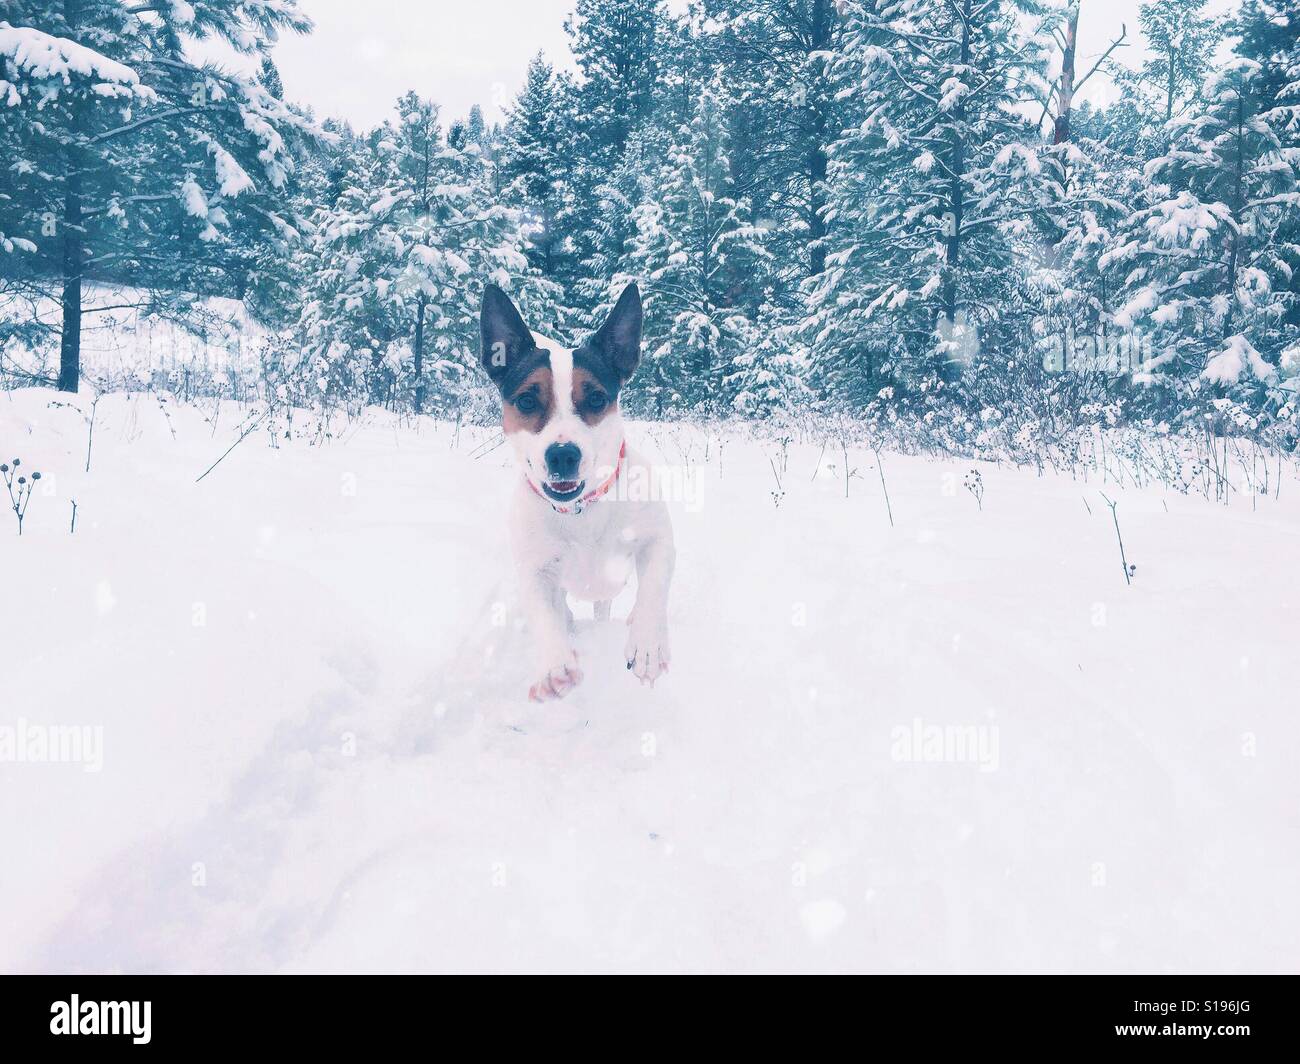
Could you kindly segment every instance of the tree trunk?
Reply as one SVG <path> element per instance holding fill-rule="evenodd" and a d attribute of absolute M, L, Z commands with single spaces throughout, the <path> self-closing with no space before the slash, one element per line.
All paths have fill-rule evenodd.
<path fill-rule="evenodd" d="M 1168 55 L 1167 88 L 1166 125 L 1172 120 L 1175 94 L 1175 61 L 1176 51 L 1171 43 Z"/>
<path fill-rule="evenodd" d="M 818 275 L 825 271 L 826 253 L 825 242 L 826 226 L 822 213 L 825 206 L 825 184 L 827 176 L 827 155 L 825 142 L 828 123 L 827 110 L 830 104 L 826 94 L 818 92 L 814 107 L 812 138 L 808 159 L 809 199 L 809 262 L 810 276 Z M 825 50 L 830 44 L 831 14 L 829 0 L 813 0 L 810 38 L 813 51 Z"/>
<path fill-rule="evenodd" d="M 810 153 L 809 173 L 811 184 L 810 209 L 810 276 L 818 275 L 825 271 L 826 255 L 825 240 L 826 224 L 822 214 L 825 204 L 825 182 L 827 174 L 827 159 L 824 147 L 818 143 Z M 819 116 L 816 133 L 819 138 L 824 134 L 825 126 L 824 117 Z"/>
<path fill-rule="evenodd" d="M 62 320 L 58 390 L 74 393 L 78 391 L 80 375 L 81 326 L 84 255 L 81 209 L 82 205 L 81 193 L 82 177 L 80 170 L 72 170 L 66 178 L 65 205 L 62 226 Z"/>
<path fill-rule="evenodd" d="M 1069 141 L 1071 137 L 1070 119 L 1074 89 L 1077 32 L 1079 17 L 1079 5 L 1077 2 L 1070 10 L 1066 25 L 1062 69 L 1060 77 L 1058 95 L 1058 113 L 1055 121 L 1053 143 L 1060 144 Z"/>
<path fill-rule="evenodd" d="M 1237 95 L 1235 119 L 1235 170 L 1231 209 L 1234 224 L 1230 239 L 1230 250 L 1227 274 L 1228 309 L 1224 317 L 1223 336 L 1225 340 L 1231 335 L 1234 319 L 1234 311 L 1237 303 L 1236 284 L 1239 268 L 1240 245 L 1245 203 L 1244 174 L 1245 169 L 1244 146 L 1245 120 L 1245 104 L 1243 91 L 1239 86 Z"/>
<path fill-rule="evenodd" d="M 82 211 L 84 167 L 81 148 L 77 143 L 82 127 L 82 108 L 74 99 L 71 105 L 70 121 L 72 140 L 66 153 L 65 192 L 62 225 L 61 299 L 62 317 L 58 390 L 74 393 L 78 392 L 80 377 L 82 294 L 85 244 Z M 64 13 L 69 30 L 74 31 L 79 23 L 80 6 L 72 0 L 65 0 Z"/>
<path fill-rule="evenodd" d="M 961 230 L 964 213 L 964 188 L 965 148 L 964 133 L 956 131 L 963 127 L 966 119 L 966 99 L 964 95 L 954 112 L 955 126 L 951 141 L 948 232 L 946 242 L 945 264 L 942 282 L 942 315 L 947 324 L 947 341 L 955 343 L 957 326 L 956 319 L 958 308 L 958 274 L 960 267 L 961 243 Z M 971 47 L 970 34 L 971 0 L 964 0 L 962 24 L 961 63 L 968 77 Z M 960 376 L 963 366 L 951 348 L 942 368 L 945 379 L 954 380 Z"/>
<path fill-rule="evenodd" d="M 426 307 L 426 297 L 422 292 L 418 299 L 415 329 L 413 344 L 415 387 L 414 399 L 415 411 L 417 415 L 423 413 L 425 398 L 425 385 L 423 377 L 423 354 Z"/>
<path fill-rule="evenodd" d="M 1068 12 L 1064 36 L 1061 74 L 1059 78 L 1057 96 L 1058 110 L 1054 120 L 1053 144 L 1057 145 L 1071 141 L 1071 117 L 1073 96 L 1075 91 L 1077 34 L 1081 0 L 1077 0 Z M 1069 196 L 1070 174 L 1066 155 L 1062 153 L 1054 160 L 1060 176 L 1061 200 Z M 1053 240 L 1047 249 L 1046 261 L 1048 268 L 1055 269 L 1059 266 L 1060 252 L 1060 240 Z"/>

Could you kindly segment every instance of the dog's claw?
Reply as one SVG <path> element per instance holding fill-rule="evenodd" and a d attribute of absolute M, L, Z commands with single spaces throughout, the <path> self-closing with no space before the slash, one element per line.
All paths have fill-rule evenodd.
<path fill-rule="evenodd" d="M 667 671 L 670 659 L 666 629 L 662 625 L 652 626 L 633 625 L 629 633 L 625 654 L 628 670 L 633 672 L 639 682 L 653 687 L 655 681 L 662 673 Z"/>
<path fill-rule="evenodd" d="M 582 681 L 584 675 L 578 665 L 576 652 L 571 655 L 571 663 L 553 667 L 538 681 L 529 688 L 529 701 L 540 702 L 562 698 Z"/>

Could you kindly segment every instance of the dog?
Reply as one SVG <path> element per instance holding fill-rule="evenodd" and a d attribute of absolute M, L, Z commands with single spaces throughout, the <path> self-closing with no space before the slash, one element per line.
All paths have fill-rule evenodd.
<path fill-rule="evenodd" d="M 571 638 L 573 620 L 566 596 L 593 602 L 596 621 L 609 620 L 611 602 L 636 569 L 637 587 L 624 653 L 627 669 L 649 686 L 670 666 L 666 608 L 676 555 L 668 509 L 662 500 L 629 500 L 628 483 L 652 484 L 653 470 L 626 442 L 618 395 L 639 363 L 643 313 L 638 286 L 629 283 L 601 327 L 572 351 L 529 328 L 502 288 L 486 285 L 480 315 L 482 366 L 501 394 L 502 427 L 522 474 L 514 493 L 510 533 L 534 655 L 530 700 L 539 701 L 564 697 L 584 679 Z"/>

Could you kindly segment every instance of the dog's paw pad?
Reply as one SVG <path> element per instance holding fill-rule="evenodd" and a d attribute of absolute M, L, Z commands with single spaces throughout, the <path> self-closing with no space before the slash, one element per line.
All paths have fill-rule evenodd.
<path fill-rule="evenodd" d="M 569 663 L 552 667 L 535 683 L 529 687 L 529 700 L 537 702 L 561 698 L 582 682 L 583 674 L 578 665 L 577 654 L 573 653 Z"/>
<path fill-rule="evenodd" d="M 641 629 L 637 626 L 633 626 L 626 644 L 624 654 L 627 669 L 633 673 L 641 683 L 653 686 L 655 680 L 669 669 L 670 657 L 667 634 L 662 628 Z"/>

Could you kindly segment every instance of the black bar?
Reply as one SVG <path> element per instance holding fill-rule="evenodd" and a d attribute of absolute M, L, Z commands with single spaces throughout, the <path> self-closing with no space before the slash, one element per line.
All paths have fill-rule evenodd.
<path fill-rule="evenodd" d="M 750 978 L 727 986 L 615 977 L 538 980 L 423 976 L 53 976 L 0 977 L 0 1042 L 9 1060 L 45 1059 L 21 1055 L 71 1052 L 172 1053 L 182 1049 L 226 1053 L 263 1048 L 340 1052 L 421 1046 L 432 1056 L 463 1055 L 453 1047 L 469 1036 L 474 1055 L 494 1055 L 515 1047 L 534 1053 L 558 1050 L 561 1039 L 573 1047 L 614 1048 L 606 1038 L 622 1029 L 626 1044 L 677 1053 L 697 1045 L 818 1051 L 845 1040 L 867 1054 L 897 1044 L 926 1052 L 942 1047 L 970 1052 L 1013 1048 L 1049 1052 L 1120 1048 L 1233 1055 L 1259 1050 L 1293 1052 L 1297 1044 L 1297 978 L 1288 976 L 885 976 L 789 979 Z M 52 1026 L 68 1027 L 74 994 L 79 1007 L 78 1033 L 53 1033 Z M 116 1022 L 120 1034 L 103 1033 Z"/>

